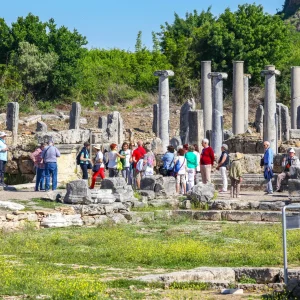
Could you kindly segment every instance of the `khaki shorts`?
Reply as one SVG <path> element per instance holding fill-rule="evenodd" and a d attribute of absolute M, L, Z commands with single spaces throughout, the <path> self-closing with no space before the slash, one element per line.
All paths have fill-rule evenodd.
<path fill-rule="evenodd" d="M 186 175 L 184 174 L 179 174 L 181 175 L 178 174 L 176 178 L 176 183 L 178 184 L 183 183 L 181 184 L 186 184 Z"/>
<path fill-rule="evenodd" d="M 136 169 L 134 169 L 134 178 L 137 179 L 141 179 L 141 172 Z"/>

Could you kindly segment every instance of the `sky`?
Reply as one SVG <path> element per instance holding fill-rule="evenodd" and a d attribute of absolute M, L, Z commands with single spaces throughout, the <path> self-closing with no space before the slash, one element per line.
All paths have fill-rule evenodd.
<path fill-rule="evenodd" d="M 6 1 L 2 0 L 0 13 L 0 17 L 5 19 L 8 25 L 16 21 L 19 16 L 25 17 L 29 12 L 37 16 L 44 22 L 53 17 L 58 27 L 63 25 L 69 28 L 69 30 L 77 29 L 79 33 L 87 37 L 88 43 L 87 48 L 102 48 L 106 49 L 117 48 L 134 52 L 136 39 L 138 31 L 142 31 L 142 44 L 152 50 L 152 31 L 156 32 L 160 32 L 160 26 L 167 22 L 172 24 L 174 20 L 174 12 L 184 18 L 186 12 L 192 12 L 196 9 L 199 13 L 211 6 L 211 11 L 216 17 L 220 14 L 228 7 L 233 11 L 237 10 L 239 4 L 254 3 L 263 5 L 265 12 L 273 14 L 282 9 L 285 0 L 258 0 L 254 1 L 232 0 L 223 1 L 217 0 L 210 0 L 206 1 L 196 0 L 87 0 L 83 1 L 75 0 L 14 0 Z"/>

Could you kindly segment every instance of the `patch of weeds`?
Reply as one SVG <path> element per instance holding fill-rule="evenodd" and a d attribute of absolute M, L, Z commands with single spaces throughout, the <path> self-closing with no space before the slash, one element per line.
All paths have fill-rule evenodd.
<path fill-rule="evenodd" d="M 285 290 L 286 291 L 273 291 L 273 293 L 272 294 L 268 294 L 262 295 L 262 299 L 267 300 L 287 300 L 287 299 L 291 300 L 295 300 L 299 299 L 299 298 L 292 295 L 292 293 Z"/>
<path fill-rule="evenodd" d="M 205 210 L 205 211 L 209 210 L 209 206 L 207 202 L 203 203 L 203 202 L 191 200 L 191 205 L 192 209 L 197 210 Z"/>
<path fill-rule="evenodd" d="M 254 278 L 250 278 L 249 276 L 244 275 L 240 278 L 239 283 L 244 284 L 255 284 L 257 283 L 255 279 Z"/>
<path fill-rule="evenodd" d="M 215 190 L 214 195 L 212 200 L 216 200 L 218 196 L 218 191 L 216 191 Z"/>
<path fill-rule="evenodd" d="M 209 289 L 209 285 L 207 283 L 203 282 L 195 282 L 191 281 L 189 282 L 173 282 L 169 285 L 169 289 L 186 290 L 205 290 Z"/>
<path fill-rule="evenodd" d="M 65 205 L 59 202 L 53 201 L 52 201 L 44 199 L 36 198 L 34 198 L 30 201 L 33 202 L 35 206 L 37 206 L 45 208 L 56 209 L 54 208 L 58 207 Z"/>
<path fill-rule="evenodd" d="M 4 180 L 6 184 L 11 185 L 15 185 L 28 183 L 30 181 L 24 175 L 20 173 L 16 174 L 12 174 L 6 173 L 5 176 Z"/>
<path fill-rule="evenodd" d="M 155 207 L 157 206 L 152 206 L 142 207 L 132 208 L 131 211 L 142 212 L 151 212 L 163 210 L 168 210 L 172 209 L 172 205 L 167 203 L 161 206 Z"/>
<path fill-rule="evenodd" d="M 134 197 L 138 199 L 139 201 L 142 200 L 142 195 L 138 192 L 140 191 L 134 191 Z"/>

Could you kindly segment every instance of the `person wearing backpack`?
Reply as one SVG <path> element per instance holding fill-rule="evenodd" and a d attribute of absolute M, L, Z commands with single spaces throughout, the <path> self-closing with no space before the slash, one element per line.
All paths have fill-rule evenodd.
<path fill-rule="evenodd" d="M 125 156 L 121 155 L 117 152 L 117 149 L 118 145 L 114 143 L 113 142 L 110 146 L 111 151 L 108 152 L 108 161 L 109 177 L 118 177 L 119 173 L 118 164 L 118 159 L 125 158 Z"/>
<path fill-rule="evenodd" d="M 100 176 L 102 180 L 103 179 L 105 178 L 104 164 L 103 159 L 103 154 L 101 150 L 101 146 L 99 145 L 95 145 L 94 148 L 95 150 L 96 148 L 97 152 L 94 163 L 93 170 L 94 174 L 93 172 L 92 182 L 90 188 L 90 189 L 94 189 L 95 183 L 98 176 Z"/>
<path fill-rule="evenodd" d="M 79 164 L 83 173 L 82 178 L 83 179 L 87 180 L 88 178 L 88 170 L 91 169 L 92 169 L 92 167 L 89 150 L 90 148 L 90 144 L 89 142 L 85 142 L 83 147 L 78 155 L 79 157 Z"/>
<path fill-rule="evenodd" d="M 221 148 L 221 150 L 222 152 L 218 161 L 218 164 L 216 169 L 220 171 L 222 178 L 223 184 L 223 188 L 218 192 L 222 193 L 226 193 L 228 188 L 227 171 L 228 167 L 229 169 L 230 160 L 228 152 L 228 146 L 225 144 L 223 144 Z"/>
<path fill-rule="evenodd" d="M 142 177 L 155 175 L 154 174 L 154 168 L 156 165 L 156 161 L 154 153 L 152 152 L 152 148 L 150 143 L 146 143 L 144 146 L 146 153 L 143 158 L 143 168 L 141 172 L 142 172 Z"/>
<path fill-rule="evenodd" d="M 179 149 L 177 155 L 178 153 L 175 163 L 174 170 L 176 177 L 176 192 L 179 193 L 180 191 L 180 185 L 182 185 L 184 195 L 185 193 L 186 195 L 186 158 L 184 157 L 185 153 L 185 150 L 183 149 Z"/>
<path fill-rule="evenodd" d="M 163 164 L 162 168 L 160 168 L 160 174 L 164 176 L 173 176 L 174 170 L 173 172 L 174 167 L 175 157 L 175 150 L 173 146 L 171 145 L 170 144 L 167 148 L 167 151 L 162 158 Z"/>

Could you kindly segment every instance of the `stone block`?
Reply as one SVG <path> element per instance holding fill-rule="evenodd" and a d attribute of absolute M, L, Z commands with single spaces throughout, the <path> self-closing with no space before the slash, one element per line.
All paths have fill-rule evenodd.
<path fill-rule="evenodd" d="M 214 184 L 210 183 L 204 184 L 201 182 L 200 182 L 193 187 L 191 192 L 190 195 L 191 200 L 195 202 L 208 202 L 212 200 L 214 196 L 215 190 Z"/>
<path fill-rule="evenodd" d="M 150 190 L 140 190 L 139 193 L 142 197 L 143 196 L 147 197 L 148 200 L 153 200 L 155 197 L 155 192 Z"/>
<path fill-rule="evenodd" d="M 236 211 L 223 211 L 222 214 L 222 218 L 223 220 L 232 221 L 261 221 L 261 213 L 259 212 L 254 212 Z"/>
<path fill-rule="evenodd" d="M 2 208 L 12 210 L 24 210 L 25 208 L 25 206 L 20 204 L 8 201 L 0 201 L 0 208 Z"/>
<path fill-rule="evenodd" d="M 299 140 L 300 138 L 300 129 L 290 129 L 289 131 L 290 139 L 294 139 Z"/>
<path fill-rule="evenodd" d="M 156 210 L 158 211 L 154 211 L 154 219 L 160 220 L 164 220 L 169 219 L 173 216 L 173 211 L 171 210 Z"/>
<path fill-rule="evenodd" d="M 159 177 L 156 179 L 156 183 L 154 187 L 154 190 L 155 194 L 160 194 L 168 196 L 171 196 L 176 194 L 176 182 L 174 177 L 170 176 L 171 177 Z"/>
<path fill-rule="evenodd" d="M 37 121 L 36 133 L 37 132 L 46 132 L 48 131 L 47 124 L 42 121 Z"/>
<path fill-rule="evenodd" d="M 185 144 L 188 143 L 189 131 L 189 112 L 195 110 L 196 104 L 195 105 L 195 101 L 192 97 L 191 99 L 188 99 L 182 106 L 180 110 L 180 131 L 181 143 Z"/>
<path fill-rule="evenodd" d="M 199 150 L 201 146 L 201 142 L 204 136 L 204 131 L 203 114 L 203 110 L 195 110 L 193 111 L 189 111 L 188 116 L 189 127 L 188 134 L 188 143 L 193 145 L 195 144 L 199 146 Z"/>
<path fill-rule="evenodd" d="M 117 213 L 113 214 L 110 218 L 111 219 L 113 223 L 118 224 L 126 224 L 128 222 L 126 218 L 125 218 L 123 214 Z"/>
<path fill-rule="evenodd" d="M 47 216 L 42 218 L 41 223 L 41 227 L 52 228 L 66 227 L 67 226 L 67 222 L 64 216 L 60 213 L 51 213 Z"/>
<path fill-rule="evenodd" d="M 177 136 L 173 137 L 170 141 L 170 145 L 172 145 L 173 146 L 175 150 L 179 149 L 182 145 L 181 137 L 180 136 Z"/>
<path fill-rule="evenodd" d="M 81 226 L 83 225 L 83 221 L 80 214 L 75 214 L 73 215 L 64 215 L 65 221 L 66 219 L 67 226 Z"/>
<path fill-rule="evenodd" d="M 88 205 L 83 205 L 81 208 L 81 215 L 84 216 L 89 216 L 105 214 L 105 206 L 98 204 L 90 204 Z"/>
<path fill-rule="evenodd" d="M 261 220 L 267 222 L 281 222 L 282 220 L 282 216 L 281 212 L 265 212 L 267 213 L 262 213 L 261 216 Z"/>
<path fill-rule="evenodd" d="M 248 278 L 255 279 L 258 284 L 261 284 L 272 283 L 276 281 L 276 279 L 281 272 L 281 268 L 259 268 L 261 267 L 246 268 L 240 267 L 242 268 L 233 268 L 233 269 L 235 273 L 235 281 L 239 281 L 244 277 Z"/>
<path fill-rule="evenodd" d="M 27 220 L 30 222 L 37 222 L 38 220 L 38 216 L 36 215 L 37 214 L 31 213 L 27 215 Z"/>
<path fill-rule="evenodd" d="M 80 120 L 81 108 L 81 104 L 78 102 L 74 102 L 73 101 L 72 106 L 70 113 L 70 120 L 69 129 L 75 129 L 75 130 L 79 129 L 80 125 Z"/>
<path fill-rule="evenodd" d="M 64 196 L 64 201 L 65 203 L 74 204 L 88 204 L 92 203 L 92 200 L 90 191 L 86 180 L 75 180 L 67 184 L 67 192 L 65 198 Z"/>
<path fill-rule="evenodd" d="M 125 189 L 127 185 L 126 180 L 122 177 L 114 177 L 112 178 L 106 178 L 101 181 L 101 185 L 100 189 L 109 189 L 113 190 L 114 193 L 118 188 Z"/>
<path fill-rule="evenodd" d="M 84 225 L 89 226 L 94 225 L 95 223 L 95 218 L 91 216 L 83 216 L 82 219 Z"/>
<path fill-rule="evenodd" d="M 95 217 L 94 215 L 95 225 L 102 225 L 106 224 L 110 221 L 108 217 L 105 215 L 96 215 Z"/>
<path fill-rule="evenodd" d="M 220 221 L 222 220 L 222 216 L 220 211 L 195 211 L 193 215 L 193 218 L 197 220 L 207 220 L 216 221 Z"/>
<path fill-rule="evenodd" d="M 153 117 L 152 130 L 158 138 L 159 134 L 159 104 L 154 104 L 153 107 Z"/>
<path fill-rule="evenodd" d="M 299 200 L 300 202 L 300 179 L 289 179 L 288 181 L 288 185 L 289 197 L 293 200 Z"/>
<path fill-rule="evenodd" d="M 157 180 L 163 177 L 162 175 L 155 175 L 153 176 L 145 177 L 141 179 L 141 190 L 147 190 L 154 191 L 154 188 Z"/>

